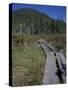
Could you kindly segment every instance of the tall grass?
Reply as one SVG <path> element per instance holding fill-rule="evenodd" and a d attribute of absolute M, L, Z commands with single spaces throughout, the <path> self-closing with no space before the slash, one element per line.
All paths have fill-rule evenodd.
<path fill-rule="evenodd" d="M 12 76 L 13 82 L 12 81 L 13 85 L 13 86 L 32 85 L 41 85 L 42 83 L 43 73 L 45 61 L 45 57 L 40 47 L 37 42 L 37 40 L 42 39 L 46 40 L 48 42 L 58 49 L 59 50 L 61 50 L 61 48 L 66 56 L 66 38 L 65 34 L 57 35 L 59 34 L 44 35 L 46 34 L 34 35 L 28 35 L 22 34 L 24 35 L 14 35 L 12 38 L 12 45 L 13 43 L 12 47 L 13 45 L 12 50 L 12 68 L 13 76 L 12 74 L 13 78 Z"/>
<path fill-rule="evenodd" d="M 41 48 L 37 45 L 33 43 L 34 44 L 28 45 L 26 45 L 22 47 L 18 47 L 12 50 L 13 51 L 12 54 L 12 63 L 13 71 L 12 69 L 13 73 L 13 86 L 17 86 L 28 85 L 38 85 L 42 84 L 43 72 L 43 66 L 45 61 L 43 53 L 41 53 Z"/>

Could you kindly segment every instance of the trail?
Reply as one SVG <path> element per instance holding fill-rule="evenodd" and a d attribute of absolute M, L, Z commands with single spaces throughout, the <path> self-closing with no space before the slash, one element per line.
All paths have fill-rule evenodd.
<path fill-rule="evenodd" d="M 46 53 L 46 58 L 47 56 L 46 61 L 46 62 L 44 70 L 43 81 L 42 82 L 44 85 L 49 84 L 53 84 L 66 83 L 66 61 L 64 55 L 51 45 L 47 43 L 47 42 L 43 40 L 40 40 L 38 41 L 41 47 L 44 52 L 45 55 Z"/>

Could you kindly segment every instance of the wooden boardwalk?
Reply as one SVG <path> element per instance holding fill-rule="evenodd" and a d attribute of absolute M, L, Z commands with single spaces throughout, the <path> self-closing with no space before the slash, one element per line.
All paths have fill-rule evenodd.
<path fill-rule="evenodd" d="M 46 63 L 45 68 L 43 80 L 43 84 L 57 84 L 59 81 L 57 76 L 56 73 L 57 68 L 56 67 L 56 57 L 55 57 L 53 52 L 48 52 L 47 55 Z"/>
<path fill-rule="evenodd" d="M 66 83 L 66 61 L 64 55 L 60 52 L 58 52 L 58 50 L 49 44 L 47 42 L 43 40 L 39 40 L 38 42 L 39 42 L 42 49 L 46 55 L 47 56 L 46 61 L 45 67 L 44 70 L 44 74 L 42 83 L 45 85 L 48 84 L 53 84 Z"/>

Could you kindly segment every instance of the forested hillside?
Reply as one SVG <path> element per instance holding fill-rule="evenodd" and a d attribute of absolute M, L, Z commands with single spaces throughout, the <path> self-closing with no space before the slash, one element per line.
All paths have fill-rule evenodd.
<path fill-rule="evenodd" d="M 24 33 L 29 34 L 38 34 L 43 33 L 47 34 L 56 33 L 64 33 L 65 32 L 66 24 L 63 20 L 59 19 L 58 20 L 54 20 L 54 19 L 50 17 L 46 14 L 36 10 L 32 9 L 28 8 L 30 9 L 25 8 L 27 9 L 22 9 L 16 10 L 12 12 L 12 28 L 13 34 L 20 33 L 20 34 Z"/>

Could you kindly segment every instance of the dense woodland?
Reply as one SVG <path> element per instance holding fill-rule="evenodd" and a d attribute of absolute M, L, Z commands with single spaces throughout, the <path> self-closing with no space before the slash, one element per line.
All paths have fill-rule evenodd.
<path fill-rule="evenodd" d="M 29 34 L 39 34 L 43 33 L 47 34 L 60 33 L 65 33 L 66 25 L 67 24 L 63 21 L 62 16 L 61 17 L 60 15 L 61 19 L 55 20 L 47 15 L 47 14 L 41 12 L 33 9 L 18 9 L 20 10 L 16 10 L 12 12 L 12 28 L 13 34 L 17 33 L 21 33 L 22 35 L 22 33 Z"/>

